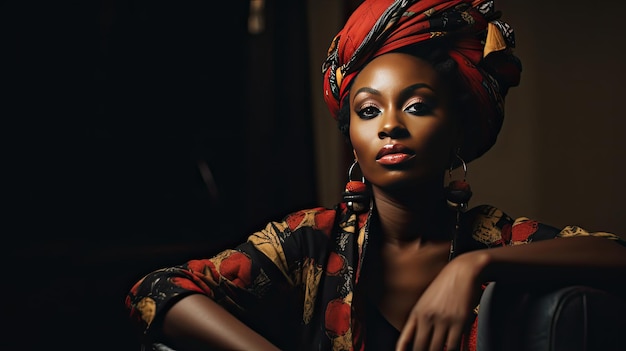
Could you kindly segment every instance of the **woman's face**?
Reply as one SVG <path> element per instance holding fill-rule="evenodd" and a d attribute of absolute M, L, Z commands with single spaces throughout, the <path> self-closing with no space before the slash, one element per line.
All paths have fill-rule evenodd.
<path fill-rule="evenodd" d="M 429 62 L 404 53 L 390 53 L 377 57 L 365 66 L 355 79 L 350 90 L 350 139 L 358 162 L 365 178 L 375 186 L 391 189 L 401 187 L 422 185 L 434 181 L 440 181 L 444 171 L 450 166 L 452 151 L 458 143 L 457 123 L 452 115 L 451 98 L 448 87 Z"/>

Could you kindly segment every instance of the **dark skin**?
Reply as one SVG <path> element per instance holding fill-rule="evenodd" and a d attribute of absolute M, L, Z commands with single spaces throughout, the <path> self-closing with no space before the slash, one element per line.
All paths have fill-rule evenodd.
<path fill-rule="evenodd" d="M 626 277 L 626 248 L 610 240 L 593 237 L 582 237 L 550 240 L 515 246 L 502 247 L 465 253 L 448 262 L 452 220 L 445 205 L 443 189 L 443 178 L 463 137 L 458 121 L 452 110 L 450 89 L 428 62 L 408 54 L 390 53 L 378 57 L 365 66 L 354 81 L 350 91 L 350 140 L 364 176 L 372 186 L 378 216 L 372 234 L 378 237 L 379 251 L 369 259 L 367 274 L 368 293 L 386 319 L 401 332 L 395 350 L 434 351 L 458 349 L 475 307 L 479 301 L 481 283 L 488 281 L 542 282 L 587 284 L 608 288 L 617 283 L 615 277 Z M 180 300 L 166 313 L 163 323 L 163 333 L 170 339 L 173 346 L 189 350 L 226 349 L 233 350 L 276 350 L 276 347 L 203 295 L 191 295 Z"/>
<path fill-rule="evenodd" d="M 461 255 L 448 264 L 449 240 L 449 223 L 432 219 L 445 217 L 446 209 L 438 204 L 443 204 L 443 177 L 452 160 L 451 156 L 462 140 L 458 127 L 458 116 L 453 116 L 449 106 L 452 99 L 448 88 L 428 62 L 407 54 L 393 53 L 377 57 L 362 70 L 351 88 L 350 137 L 355 155 L 367 180 L 371 183 L 378 212 L 382 237 L 380 273 L 383 284 L 376 284 L 379 310 L 401 333 L 396 350 L 441 350 L 445 345 L 449 351 L 459 348 L 462 334 L 468 326 L 474 306 L 478 305 L 481 282 L 496 280 L 504 281 L 513 277 L 516 281 L 541 282 L 560 280 L 564 283 L 579 282 L 610 285 L 617 276 L 626 276 L 626 248 L 606 239 L 587 237 L 552 240 L 525 245 L 474 251 Z M 377 152 L 387 144 L 404 144 L 409 155 L 404 162 L 388 164 L 377 158 Z"/>
<path fill-rule="evenodd" d="M 374 60 L 360 72 L 351 89 L 350 138 L 356 158 L 366 179 L 371 183 L 379 216 L 380 231 L 383 235 L 380 258 L 382 262 L 371 266 L 383 268 L 378 275 L 383 284 L 378 281 L 371 282 L 370 292 L 376 292 L 379 310 L 392 325 L 401 330 L 417 300 L 447 263 L 450 246 L 450 228 L 447 216 L 449 212 L 444 205 L 443 176 L 454 150 L 460 139 L 456 120 L 449 109 L 450 101 L 447 87 L 429 63 L 405 54 L 388 54 Z M 388 160 L 378 157 L 379 151 L 387 147 L 400 145 L 402 149 Z"/>

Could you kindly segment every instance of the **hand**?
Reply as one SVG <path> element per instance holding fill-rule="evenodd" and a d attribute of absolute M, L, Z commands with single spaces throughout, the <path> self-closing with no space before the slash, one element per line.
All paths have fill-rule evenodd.
<path fill-rule="evenodd" d="M 402 330 L 396 346 L 396 351 L 404 351 L 408 350 L 419 351 L 448 351 L 459 350 L 463 333 L 467 331 L 473 319 L 473 310 L 479 302 L 481 290 L 480 274 L 482 265 L 478 255 L 467 253 L 458 257 L 446 265 L 421 296 L 412 310 Z"/>

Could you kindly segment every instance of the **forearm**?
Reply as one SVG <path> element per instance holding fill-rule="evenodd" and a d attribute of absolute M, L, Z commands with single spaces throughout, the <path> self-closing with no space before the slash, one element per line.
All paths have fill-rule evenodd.
<path fill-rule="evenodd" d="M 164 317 L 163 324 L 163 332 L 173 346 L 186 350 L 231 350 L 277 350 L 279 349 L 235 317 L 211 299 L 201 294 L 195 294 L 186 297 L 174 304 Z"/>
<path fill-rule="evenodd" d="M 475 251 L 460 256 L 465 262 L 475 266 L 481 281 L 501 281 L 515 283 L 538 282 L 560 284 L 589 284 L 595 286 L 615 288 L 622 288 L 626 277 L 626 247 L 622 246 L 611 240 L 594 237 L 574 237 L 572 238 L 560 238 L 535 242 L 523 245 L 502 247 Z"/>

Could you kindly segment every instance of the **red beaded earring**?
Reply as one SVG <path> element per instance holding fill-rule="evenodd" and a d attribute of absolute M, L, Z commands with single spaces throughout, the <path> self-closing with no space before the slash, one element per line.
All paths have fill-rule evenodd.
<path fill-rule="evenodd" d="M 352 211 L 360 212 L 368 209 L 370 197 L 369 192 L 365 183 L 365 179 L 362 175 L 360 180 L 352 180 L 354 168 L 359 162 L 355 159 L 348 171 L 348 181 L 345 187 L 343 194 L 343 200 Z"/>
<path fill-rule="evenodd" d="M 457 210 L 462 212 L 466 210 L 468 206 L 469 201 L 472 195 L 471 188 L 469 184 L 466 180 L 467 174 L 467 167 L 464 161 L 457 152 L 455 156 L 461 163 L 463 170 L 464 174 L 462 180 L 452 180 L 446 188 L 446 192 L 447 202 L 450 207 Z M 454 167 L 454 161 L 449 168 L 449 175 L 452 179 L 452 171 Z"/>

